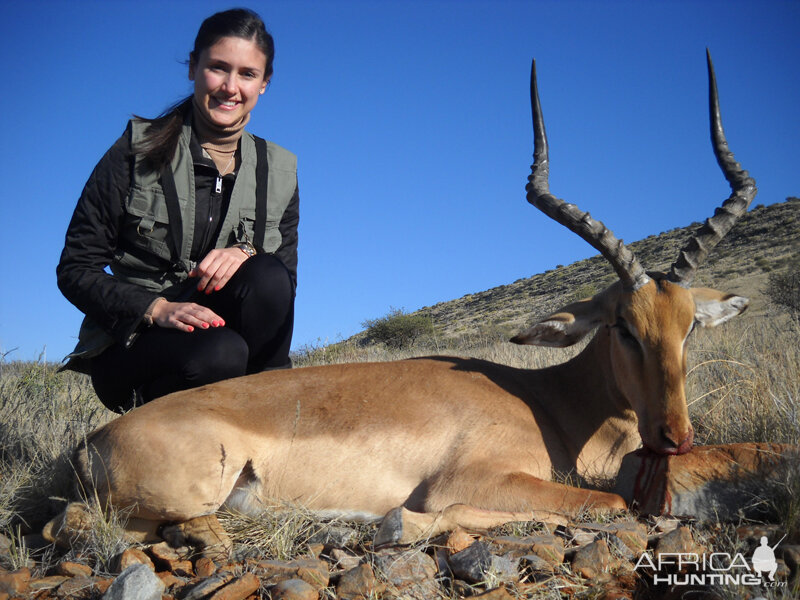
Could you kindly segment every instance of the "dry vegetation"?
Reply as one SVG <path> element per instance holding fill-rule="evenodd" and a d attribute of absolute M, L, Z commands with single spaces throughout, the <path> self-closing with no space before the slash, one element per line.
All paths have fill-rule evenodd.
<path fill-rule="evenodd" d="M 800 443 L 800 324 L 795 315 L 770 305 L 764 295 L 767 272 L 785 268 L 800 256 L 800 199 L 756 210 L 736 226 L 736 234 L 720 245 L 709 267 L 700 274 L 701 282 L 753 297 L 753 309 L 717 330 L 699 330 L 693 334 L 687 391 L 698 444 L 761 441 Z M 86 376 L 58 372 L 53 364 L 12 362 L 0 360 L 0 532 L 11 540 L 11 549 L 0 557 L 7 569 L 22 566 L 35 554 L 38 570 L 45 572 L 54 559 L 52 549 L 35 550 L 42 524 L 64 506 L 61 499 L 72 496 L 70 451 L 87 432 L 114 417 L 98 403 Z M 294 358 L 298 367 L 315 364 L 390 360 L 426 354 L 468 355 L 523 368 L 538 368 L 566 360 L 578 351 L 515 346 L 503 341 L 504 336 L 570 299 L 590 294 L 612 280 L 604 261 L 594 258 L 525 280 L 422 310 L 434 322 L 434 332 L 417 341 L 414 347 L 398 350 L 364 342 L 364 336 L 328 346 L 306 349 Z M 258 520 L 228 515 L 223 521 L 243 552 L 283 559 L 303 553 L 314 536 L 327 535 L 335 525 L 321 523 L 300 508 L 274 512 Z M 779 528 L 800 543 L 800 484 L 795 472 L 763 499 L 772 504 Z M 123 547 L 113 518 L 103 521 L 90 548 L 72 550 L 71 558 L 91 564 L 97 572 L 107 571 L 110 559 Z M 685 238 L 685 232 L 679 230 L 632 245 L 645 264 L 663 267 Z M 711 548 L 734 550 L 738 543 L 729 525 L 717 525 L 702 532 Z M 369 546 L 371 528 L 361 526 L 359 547 Z M 730 589 L 722 597 L 738 597 Z"/>

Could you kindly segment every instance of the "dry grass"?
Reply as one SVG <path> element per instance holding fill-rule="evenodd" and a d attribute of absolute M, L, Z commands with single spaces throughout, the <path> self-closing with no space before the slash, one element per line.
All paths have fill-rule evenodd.
<path fill-rule="evenodd" d="M 72 474 L 68 459 L 72 449 L 89 431 L 115 416 L 100 406 L 86 377 L 70 373 L 57 373 L 51 364 L 13 362 L 0 364 L 0 531 L 12 540 L 12 552 L 3 559 L 7 568 L 25 565 L 33 555 L 40 563 L 38 570 L 44 572 L 56 557 L 34 553 L 25 543 L 25 534 L 39 531 L 43 523 L 64 506 L 59 499 L 72 496 Z M 800 327 L 784 315 L 744 316 L 715 330 L 697 330 L 692 336 L 687 394 L 699 444 L 756 441 L 800 443 Z M 429 354 L 468 355 L 521 368 L 539 368 L 567 360 L 580 350 L 512 346 L 492 334 L 475 334 L 455 342 L 431 339 L 423 346 L 407 351 L 392 351 L 376 346 L 362 347 L 352 341 L 307 350 L 295 358 L 298 367 L 317 364 L 391 360 Z M 357 553 L 368 549 L 373 526 L 320 522 L 311 512 L 291 507 L 287 510 L 269 511 L 258 518 L 222 514 L 221 519 L 242 553 L 262 557 L 285 559 L 307 554 L 310 543 L 341 525 L 355 530 L 350 547 Z M 120 538 L 120 515 L 113 515 L 101 521 L 90 545 L 72 552 L 71 558 L 93 565 L 98 572 L 108 571 L 113 557 L 124 545 Z M 800 485 L 796 471 L 770 490 L 763 500 L 772 504 L 782 530 L 800 536 Z M 559 598 L 564 594 L 563 579 L 519 585 L 519 598 Z M 708 535 L 708 545 L 716 550 L 730 551 L 742 545 L 727 525 L 717 525 Z M 577 597 L 590 597 L 598 591 L 576 580 L 570 591 Z M 789 598 L 792 591 L 783 589 L 766 598 Z M 738 597 L 729 590 L 720 590 L 722 597 Z"/>

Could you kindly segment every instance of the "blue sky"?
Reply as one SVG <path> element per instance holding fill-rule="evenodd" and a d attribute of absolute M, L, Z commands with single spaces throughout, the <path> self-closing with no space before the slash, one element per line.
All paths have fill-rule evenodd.
<path fill-rule="evenodd" d="M 397 307 L 413 310 L 523 278 L 595 254 L 588 245 L 526 204 L 524 192 L 532 151 L 528 82 L 530 59 L 537 59 L 542 100 L 551 148 L 551 185 L 553 192 L 605 221 L 620 237 L 630 241 L 706 218 L 730 192 L 714 161 L 708 139 L 704 51 L 709 46 L 715 59 L 726 133 L 737 158 L 758 181 L 757 203 L 770 204 L 800 193 L 800 43 L 800 2 L 697 2 L 373 1 L 276 1 L 245 4 L 261 14 L 276 39 L 275 77 L 254 111 L 249 129 L 298 153 L 301 200 L 299 283 L 294 347 L 331 342 L 359 331 L 361 322 Z M 81 315 L 57 291 L 54 272 L 73 207 L 95 163 L 123 130 L 131 113 L 152 116 L 191 91 L 185 61 L 202 18 L 236 4 L 218 2 L 36 1 L 3 3 L 0 43 L 5 80 L 0 106 L 3 114 L 0 261 L 0 349 L 10 359 L 59 359 L 73 347 Z"/>

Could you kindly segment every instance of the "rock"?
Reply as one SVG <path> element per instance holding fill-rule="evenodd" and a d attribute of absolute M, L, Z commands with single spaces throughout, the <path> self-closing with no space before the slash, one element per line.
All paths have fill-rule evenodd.
<path fill-rule="evenodd" d="M 789 580 L 800 582 L 800 545 L 787 545 L 783 546 L 779 545 L 776 549 L 776 557 L 782 560 L 786 565 L 789 571 Z"/>
<path fill-rule="evenodd" d="M 114 581 L 103 596 L 103 600 L 161 600 L 161 596 L 164 589 L 164 584 L 156 576 L 150 568 L 142 564 L 134 564 L 121 573 Z"/>
<path fill-rule="evenodd" d="M 319 600 L 319 592 L 312 586 L 303 580 L 297 579 L 288 579 L 280 582 L 270 590 L 271 600 Z"/>
<path fill-rule="evenodd" d="M 654 553 L 656 557 L 663 553 L 673 554 L 676 553 L 681 553 L 685 554 L 690 553 L 702 554 L 705 550 L 705 548 L 696 544 L 693 538 L 691 531 L 688 527 L 682 526 L 666 534 L 659 539 L 656 545 Z"/>
<path fill-rule="evenodd" d="M 520 537 L 502 536 L 490 539 L 491 546 L 501 552 L 517 558 L 527 555 L 536 554 L 552 565 L 560 565 L 564 559 L 564 542 L 559 536 L 544 534 Z"/>
<path fill-rule="evenodd" d="M 162 542 L 151 546 L 147 549 L 147 553 L 152 559 L 157 571 L 161 571 L 166 570 L 180 576 L 191 577 L 194 575 L 193 570 L 193 566 L 189 558 L 191 551 L 189 547 L 184 547 L 174 548 L 165 542 Z"/>
<path fill-rule="evenodd" d="M 524 556 L 519 559 L 518 568 L 518 572 L 522 581 L 527 581 L 536 582 L 542 580 L 551 578 L 555 570 L 553 565 L 539 556 L 534 554 Z"/>
<path fill-rule="evenodd" d="M 336 589 L 337 597 L 342 600 L 366 600 L 376 597 L 383 591 L 384 587 L 377 579 L 371 566 L 367 563 L 363 563 L 345 572 L 341 576 Z"/>
<path fill-rule="evenodd" d="M 301 579 L 314 586 L 316 590 L 321 590 L 328 586 L 330 578 L 328 565 L 324 560 L 305 558 L 302 558 L 287 562 L 274 560 L 259 561 L 253 565 L 257 574 L 264 579 L 266 585 L 273 585 L 282 580 L 297 578 Z"/>
<path fill-rule="evenodd" d="M 94 590 L 95 586 L 95 578 L 81 575 L 69 578 L 57 588 L 57 596 L 60 598 L 72 599 L 80 597 L 89 597 Z"/>
<path fill-rule="evenodd" d="M 492 589 L 473 597 L 477 599 L 486 600 L 512 600 L 515 598 L 503 587 L 499 587 Z"/>
<path fill-rule="evenodd" d="M 448 562 L 453 575 L 457 578 L 470 583 L 479 583 L 484 581 L 486 574 L 492 563 L 492 557 L 487 546 L 482 542 L 475 542 L 467 548 L 450 556 Z"/>
<path fill-rule="evenodd" d="M 186 582 L 186 580 L 178 577 L 169 571 L 157 572 L 156 576 L 161 580 L 164 585 L 166 590 L 170 590 L 173 588 L 183 586 Z"/>
<path fill-rule="evenodd" d="M 507 556 L 503 556 L 491 555 L 491 563 L 485 581 L 495 585 L 498 583 L 511 583 L 517 581 L 519 577 L 518 569 L 519 559 L 512 559 Z"/>
<path fill-rule="evenodd" d="M 311 536 L 308 541 L 309 545 L 321 544 L 327 547 L 344 548 L 358 537 L 358 531 L 353 528 L 338 524 L 327 524 L 325 527 Z"/>
<path fill-rule="evenodd" d="M 572 570 L 577 574 L 587 579 L 596 579 L 603 573 L 607 573 L 610 563 L 611 556 L 608 545 L 605 540 L 600 539 L 577 550 L 572 561 Z"/>
<path fill-rule="evenodd" d="M 239 577 L 233 579 L 216 590 L 207 600 L 244 600 L 259 589 L 260 582 L 257 576 L 251 572 L 247 572 Z"/>
<path fill-rule="evenodd" d="M 0 593 L 5 593 L 12 597 L 16 595 L 21 595 L 28 591 L 31 579 L 31 571 L 26 567 L 9 573 L 0 574 Z"/>
<path fill-rule="evenodd" d="M 723 445 L 695 447 L 691 452 L 681 455 L 661 456 L 640 449 L 624 457 L 614 491 L 623 497 L 631 507 L 644 514 L 690 516 L 701 520 L 728 521 L 744 517 L 763 517 L 763 505 L 752 500 L 762 497 L 770 482 L 785 480 L 786 474 L 796 469 L 800 455 L 800 447 L 788 444 L 743 443 Z"/>
<path fill-rule="evenodd" d="M 378 572 L 387 582 L 385 597 L 391 598 L 396 597 L 411 600 L 429 600 L 438 596 L 442 589 L 434 579 L 436 572 L 436 564 L 431 557 L 418 550 L 408 550 L 386 549 L 378 552 L 374 555 L 374 563 Z"/>
<path fill-rule="evenodd" d="M 120 573 L 127 569 L 129 567 L 136 564 L 143 564 L 155 572 L 155 565 L 149 556 L 143 551 L 137 548 L 128 548 L 115 558 L 115 572 Z"/>
<path fill-rule="evenodd" d="M 217 590 L 233 579 L 233 574 L 225 571 L 218 571 L 217 573 L 189 587 L 182 596 L 182 600 L 204 600 L 211 596 Z"/>
<path fill-rule="evenodd" d="M 475 542 L 475 538 L 460 527 L 456 527 L 448 536 L 445 545 L 451 555 L 462 551 L 466 549 Z"/>
<path fill-rule="evenodd" d="M 70 578 L 62 575 L 54 575 L 52 576 L 44 577 L 32 580 L 29 585 L 29 591 L 35 592 L 45 590 L 51 590 L 56 588 Z"/>
<path fill-rule="evenodd" d="M 56 568 L 56 574 L 71 577 L 85 576 L 87 577 L 92 575 L 92 570 L 89 566 L 77 563 L 65 561 L 58 564 Z"/>
<path fill-rule="evenodd" d="M 217 568 L 214 562 L 209 557 L 202 556 L 196 560 L 194 567 L 196 576 L 198 577 L 205 578 L 209 577 L 215 573 Z"/>
<path fill-rule="evenodd" d="M 336 568 L 346 571 L 357 567 L 361 562 L 361 557 L 355 555 L 345 550 L 337 548 L 331 550 L 329 555 L 333 562 Z"/>
<path fill-rule="evenodd" d="M 611 527 L 612 534 L 617 538 L 637 557 L 647 549 L 648 541 L 648 534 L 647 529 L 644 524 L 634 521 L 626 522 L 614 523 Z"/>

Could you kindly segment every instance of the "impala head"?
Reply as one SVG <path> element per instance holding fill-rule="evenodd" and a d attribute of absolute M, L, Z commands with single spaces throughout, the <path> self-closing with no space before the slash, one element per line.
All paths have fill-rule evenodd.
<path fill-rule="evenodd" d="M 721 123 L 715 77 L 709 54 L 708 63 L 712 145 L 719 164 L 732 189 L 732 194 L 685 246 L 667 274 L 646 272 L 633 254 L 610 230 L 574 205 L 566 203 L 549 193 L 549 164 L 547 142 L 538 95 L 534 62 L 531 77 L 531 95 L 534 129 L 534 162 L 527 189 L 527 201 L 586 240 L 610 262 L 619 277 L 619 281 L 593 297 L 567 306 L 511 340 L 516 343 L 563 347 L 574 344 L 596 328 L 601 327 L 596 341 L 604 346 L 606 376 L 614 383 L 624 400 L 636 413 L 643 445 L 659 454 L 679 454 L 691 451 L 693 436 L 685 395 L 687 338 L 696 326 L 714 327 L 741 313 L 747 307 L 748 299 L 705 288 L 689 288 L 697 270 L 712 248 L 719 242 L 748 207 L 756 193 L 755 183 L 735 160 L 727 145 Z"/>

